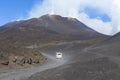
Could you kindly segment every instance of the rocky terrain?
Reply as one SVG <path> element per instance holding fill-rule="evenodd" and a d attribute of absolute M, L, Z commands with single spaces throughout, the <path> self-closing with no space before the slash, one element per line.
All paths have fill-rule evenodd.
<path fill-rule="evenodd" d="M 33 52 L 32 54 L 26 54 L 22 55 L 10 54 L 8 56 L 4 57 L 0 60 L 0 69 L 9 69 L 22 68 L 27 68 L 31 66 L 29 65 L 38 64 L 39 64 L 47 60 L 48 59 L 41 54 L 42 53 L 37 53 Z"/>
<path fill-rule="evenodd" d="M 120 78 L 120 58 L 119 54 L 120 50 L 119 47 L 120 47 L 119 43 L 120 35 L 119 33 L 114 36 L 111 37 L 104 41 L 104 42 L 93 45 L 88 45 L 83 47 L 83 45 L 79 44 L 77 47 L 74 45 L 66 49 L 62 49 L 64 54 L 62 55 L 65 55 L 66 59 L 69 59 L 67 58 L 69 55 L 70 59 L 65 64 L 58 67 L 52 69 L 48 69 L 44 71 L 40 72 L 37 73 L 24 80 L 58 80 L 119 80 Z M 54 48 L 56 51 L 56 48 L 54 47 L 52 48 L 50 48 L 49 51 L 54 51 Z M 59 45 L 58 48 L 61 48 Z"/>
<path fill-rule="evenodd" d="M 55 79 L 62 80 L 94 80 L 118 80 L 119 76 L 119 55 L 118 57 L 119 51 L 119 40 L 119 33 L 115 36 L 111 37 L 106 35 L 101 34 L 88 27 L 84 24 L 74 18 L 64 17 L 62 17 L 58 15 L 51 15 L 47 14 L 42 16 L 38 18 L 34 18 L 27 20 L 11 22 L 0 27 L 0 76 L 0 80 L 57 80 Z M 56 59 L 55 54 L 57 51 L 61 51 L 63 54 L 63 58 L 61 59 Z"/>
<path fill-rule="evenodd" d="M 11 67 L 11 65 L 15 64 L 14 67 L 20 65 L 28 64 L 37 63 L 36 60 L 36 55 L 41 59 L 37 62 L 41 62 L 40 60 L 46 60 L 44 59 L 45 57 L 39 52 L 42 48 L 43 50 L 49 46 L 57 44 L 66 42 L 73 43 L 79 43 L 83 42 L 83 43 L 87 42 L 96 43 L 103 41 L 104 39 L 108 37 L 109 36 L 103 35 L 101 34 L 87 27 L 87 26 L 80 22 L 76 19 L 72 18 L 62 17 L 58 15 L 51 15 L 47 14 L 47 15 L 42 16 L 39 18 L 34 18 L 27 20 L 11 22 L 0 27 L 0 66 L 2 68 L 4 68 L 4 66 L 8 66 Z M 47 46 L 40 48 L 40 46 L 44 46 L 45 45 Z M 39 49 L 36 49 L 36 47 L 39 47 Z"/>

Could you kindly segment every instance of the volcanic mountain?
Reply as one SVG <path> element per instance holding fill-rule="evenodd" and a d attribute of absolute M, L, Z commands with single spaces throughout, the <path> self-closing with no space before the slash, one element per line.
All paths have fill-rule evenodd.
<path fill-rule="evenodd" d="M 74 18 L 66 17 L 62 17 L 58 15 L 51 15 L 47 14 L 47 15 L 42 16 L 39 18 L 34 18 L 27 20 L 17 21 L 11 22 L 0 27 L 0 45 L 3 45 L 1 46 L 0 47 L 0 57 L 4 62 L 4 59 L 8 60 L 8 61 L 3 64 L 7 64 L 9 61 L 9 60 L 8 57 L 12 55 L 17 56 L 15 55 L 24 56 L 29 55 L 31 56 L 34 52 L 36 56 L 36 54 L 39 53 L 39 50 L 34 49 L 34 47 L 42 46 L 42 45 L 51 43 L 54 44 L 61 42 L 66 42 L 80 40 L 84 41 L 84 40 L 90 43 L 96 43 L 103 40 L 108 37 L 108 36 L 101 34 L 88 27 L 76 19 Z M 32 49 L 27 47 L 32 46 Z"/>
<path fill-rule="evenodd" d="M 58 37 L 55 39 L 62 39 L 60 38 L 65 39 L 63 38 L 70 39 L 85 39 L 98 37 L 102 37 L 105 36 L 93 30 L 77 20 L 78 19 L 66 17 L 62 17 L 58 15 L 51 15 L 47 14 L 49 15 L 45 15 L 39 18 L 33 18 L 28 20 L 22 21 L 17 21 L 9 23 L 5 25 L 0 28 L 1 33 L 0 34 L 3 35 L 5 36 L 3 37 L 7 37 L 7 36 L 15 38 L 15 37 L 19 37 L 20 39 L 25 38 L 29 39 L 29 38 L 33 39 L 37 38 L 35 39 L 41 39 L 45 38 L 43 39 L 49 38 L 53 40 L 54 38 L 51 36 Z"/>

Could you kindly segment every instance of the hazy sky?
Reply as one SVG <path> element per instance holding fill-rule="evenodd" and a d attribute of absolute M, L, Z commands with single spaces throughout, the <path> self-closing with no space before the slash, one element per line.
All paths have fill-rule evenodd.
<path fill-rule="evenodd" d="M 35 17 L 39 17 L 46 14 L 56 14 L 67 17 L 72 17 L 76 18 L 90 27 L 97 31 L 101 33 L 107 34 L 109 35 L 114 34 L 120 31 L 120 4 L 120 0 L 1 0 L 0 3 L 0 25 L 1 25 L 7 22 L 15 20 L 27 19 Z"/>

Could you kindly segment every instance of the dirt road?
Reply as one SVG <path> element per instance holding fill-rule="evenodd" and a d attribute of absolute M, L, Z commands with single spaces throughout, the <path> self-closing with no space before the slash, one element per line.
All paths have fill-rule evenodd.
<path fill-rule="evenodd" d="M 55 54 L 44 53 L 42 54 L 48 58 L 48 59 L 44 64 L 34 67 L 32 67 L 28 69 L 22 69 L 10 70 L 0 71 L 0 80 L 20 80 L 28 77 L 38 72 L 39 72 L 49 69 L 57 67 L 63 65 L 66 61 L 67 63 L 67 57 L 66 59 L 64 55 L 63 59 L 56 59 Z"/>

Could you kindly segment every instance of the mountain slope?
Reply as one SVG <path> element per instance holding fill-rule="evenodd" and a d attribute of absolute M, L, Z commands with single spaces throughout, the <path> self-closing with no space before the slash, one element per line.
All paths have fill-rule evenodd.
<path fill-rule="evenodd" d="M 22 33 L 18 33 L 20 34 L 15 36 L 19 36 L 21 34 L 30 34 L 30 35 L 26 35 L 26 36 L 30 36 L 31 35 L 31 37 L 33 37 L 32 34 L 38 36 L 36 37 L 40 36 L 44 36 L 45 37 L 47 35 L 59 35 L 57 34 L 61 35 L 62 38 L 63 35 L 68 37 L 69 35 L 69 38 L 73 38 L 71 37 L 78 39 L 83 39 L 88 38 L 99 37 L 103 36 L 102 34 L 98 33 L 95 31 L 87 27 L 87 26 L 80 22 L 76 19 L 72 18 L 62 17 L 58 15 L 45 15 L 39 18 L 35 18 L 28 20 L 17 22 L 15 22 L 7 24 L 0 28 L 0 31 L 2 31 L 3 29 L 4 33 L 3 31 L 4 35 L 6 31 L 7 36 L 10 32 L 10 34 L 14 33 L 15 35 L 17 32 L 21 32 Z"/>
<path fill-rule="evenodd" d="M 72 18 L 62 17 L 58 15 L 48 15 L 50 14 L 42 16 L 39 18 L 34 18 L 27 20 L 20 21 L 16 21 L 11 23 L 9 23 L 1 27 L 0 28 L 0 45 L 3 45 L 1 46 L 0 47 L 0 58 L 4 59 L 8 59 L 12 55 L 16 56 L 17 55 L 21 56 L 30 55 L 31 57 L 31 54 L 35 53 L 39 54 L 39 50 L 38 50 L 33 47 L 34 48 L 30 49 L 26 48 L 29 46 L 34 46 L 34 45 L 38 47 L 38 46 L 42 46 L 44 44 L 52 43 L 54 44 L 62 42 L 75 41 L 79 40 L 82 41 L 87 40 L 84 42 L 88 42 L 88 43 L 92 42 L 92 44 L 94 44 L 98 42 L 102 41 L 106 38 L 108 38 L 108 36 L 106 36 L 95 31 L 85 25 L 77 20 L 77 19 Z"/>
<path fill-rule="evenodd" d="M 70 60 L 65 64 L 59 67 L 58 67 L 51 69 L 46 70 L 42 72 L 39 72 L 31 76 L 27 79 L 24 80 L 40 80 L 38 79 L 47 80 L 79 80 L 119 80 L 120 78 L 120 40 L 120 33 L 119 33 L 115 35 L 101 43 L 94 45 L 87 47 L 89 46 L 85 47 L 82 51 L 78 46 L 75 50 L 74 49 L 70 47 L 70 50 L 74 51 L 72 53 L 73 53 L 72 57 L 70 53 L 67 53 L 73 58 L 72 60 Z M 73 55 L 76 57 L 74 59 L 73 56 Z M 74 54 L 75 52 L 77 54 Z M 66 52 L 65 50 L 64 53 Z M 72 62 L 73 61 L 75 62 Z"/>
<path fill-rule="evenodd" d="M 119 58 L 120 54 L 120 48 L 119 50 L 120 46 L 119 43 L 120 45 L 120 33 L 117 34 L 109 38 L 102 43 L 96 45 L 88 49 L 92 52 L 100 53 L 101 54 L 111 56 L 109 55 L 114 56 L 118 56 Z"/>

